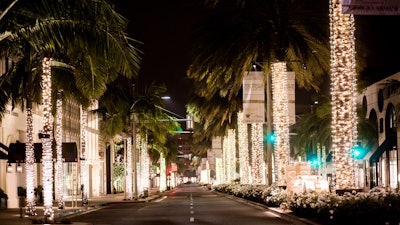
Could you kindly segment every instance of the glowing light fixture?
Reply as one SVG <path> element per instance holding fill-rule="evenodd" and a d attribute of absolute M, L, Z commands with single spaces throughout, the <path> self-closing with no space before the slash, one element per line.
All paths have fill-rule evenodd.
<path fill-rule="evenodd" d="M 20 163 L 17 163 L 16 170 L 16 172 L 21 173 L 22 173 L 22 167 Z"/>
<path fill-rule="evenodd" d="M 8 173 L 12 173 L 12 164 L 10 163 L 8 163 L 7 167 L 7 171 Z"/>
<path fill-rule="evenodd" d="M 351 14 L 342 14 L 342 9 L 341 0 L 330 0 L 330 31 L 331 63 L 330 71 L 331 79 L 332 117 L 332 144 L 334 168 L 334 179 L 337 189 L 346 189 L 354 187 L 354 180 L 353 161 L 351 157 L 351 151 L 354 144 L 357 140 L 356 90 L 356 71 L 355 48 L 355 38 L 354 34 L 355 30 L 354 16 Z"/>

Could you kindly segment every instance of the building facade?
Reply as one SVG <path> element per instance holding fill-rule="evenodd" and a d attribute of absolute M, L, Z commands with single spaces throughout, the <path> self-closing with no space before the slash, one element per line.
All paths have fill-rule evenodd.
<path fill-rule="evenodd" d="M 389 189 L 399 188 L 400 178 L 400 156 L 398 148 L 399 138 L 399 129 L 397 115 L 399 111 L 400 97 L 400 92 L 389 94 L 387 87 L 393 80 L 400 81 L 400 72 L 397 73 L 371 85 L 364 89 L 359 96 L 359 100 L 366 114 L 366 118 L 372 121 L 377 126 L 377 134 L 376 138 L 377 145 L 372 148 L 369 151 L 363 159 L 363 164 L 365 173 L 364 188 L 383 187 Z"/>
<path fill-rule="evenodd" d="M 11 208 L 19 207 L 18 193 L 17 192 L 18 187 L 26 188 L 25 159 L 24 145 L 26 137 L 26 113 L 19 108 L 13 108 L 9 104 L 5 113 L 0 122 L 0 187 L 8 196 L 8 207 Z M 62 133 L 63 151 L 63 195 L 65 199 L 76 199 L 80 198 L 81 172 L 82 169 L 80 165 L 82 160 L 81 143 L 81 109 L 80 105 L 73 101 L 66 99 L 63 102 Z M 99 120 L 98 115 L 89 111 L 98 107 L 96 102 L 88 109 L 88 113 L 85 130 L 85 167 L 89 182 L 88 187 L 88 196 L 96 196 L 105 195 L 107 191 L 107 181 L 106 160 L 106 143 L 101 140 L 99 129 Z M 41 186 L 42 182 L 42 168 L 40 160 L 41 152 L 41 140 L 39 136 L 43 127 L 42 111 L 40 105 L 35 105 L 32 110 L 33 114 L 33 137 L 35 145 L 34 149 L 35 153 L 35 179 L 34 184 L 37 188 Z M 9 64 L 5 59 L 0 60 L 0 75 L 5 73 Z M 54 176 L 54 187 L 59 183 L 57 176 Z M 57 199 L 57 193 L 55 193 L 55 199 Z M 54 169 L 56 163 L 54 159 Z"/>

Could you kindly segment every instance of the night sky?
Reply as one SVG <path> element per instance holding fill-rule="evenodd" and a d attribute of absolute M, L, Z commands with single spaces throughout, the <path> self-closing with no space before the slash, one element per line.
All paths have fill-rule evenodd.
<path fill-rule="evenodd" d="M 193 31 L 201 19 L 205 17 L 207 11 L 203 5 L 202 0 L 163 0 L 159 1 L 145 0 L 119 0 L 116 6 L 120 13 L 126 17 L 130 22 L 128 30 L 129 36 L 144 43 L 140 48 L 144 53 L 138 84 L 139 91 L 154 81 L 167 85 L 167 95 L 172 98 L 167 103 L 166 108 L 171 111 L 182 116 L 186 116 L 186 105 L 192 85 L 190 81 L 186 78 L 186 70 L 191 61 L 190 50 L 193 46 L 191 44 Z M 123 8 L 119 5 L 122 4 L 127 7 Z"/>
<path fill-rule="evenodd" d="M 153 81 L 166 84 L 168 90 L 166 94 L 172 97 L 165 108 L 185 117 L 186 112 L 185 105 L 188 99 L 192 86 L 191 82 L 186 77 L 186 70 L 191 60 L 190 49 L 192 48 L 193 32 L 197 24 L 207 16 L 208 11 L 203 5 L 204 0 L 115 0 L 117 10 L 130 21 L 128 32 L 129 36 L 144 43 L 139 47 L 144 53 L 138 84 L 140 90 Z M 400 70 L 400 39 L 396 32 L 400 26 L 400 16 L 356 16 L 356 42 L 365 47 L 357 54 L 366 58 L 367 68 L 361 72 L 362 79 L 377 81 Z M 308 106 L 313 103 L 311 98 L 301 98 L 305 91 L 300 89 L 296 95 L 296 104 Z M 329 79 L 326 79 L 325 89 L 329 89 Z"/>

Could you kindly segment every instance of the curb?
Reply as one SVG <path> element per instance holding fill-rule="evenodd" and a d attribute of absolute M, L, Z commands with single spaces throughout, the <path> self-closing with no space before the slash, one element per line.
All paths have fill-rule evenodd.
<path fill-rule="evenodd" d="M 304 218 L 298 217 L 292 214 L 285 212 L 281 212 L 283 211 L 270 207 L 269 207 L 264 204 L 259 203 L 255 202 L 245 199 L 231 195 L 213 190 L 212 191 L 216 193 L 237 201 L 243 203 L 254 206 L 255 207 L 261 209 L 267 210 L 272 213 L 276 214 L 285 220 L 291 222 L 295 225 L 322 225 L 320 224 Z"/>
<path fill-rule="evenodd" d="M 96 204 L 81 208 L 72 210 L 70 210 L 63 212 L 56 213 L 55 212 L 54 219 L 58 219 L 71 217 L 96 210 L 112 205 L 119 204 L 127 204 L 146 203 L 152 201 L 160 197 L 160 195 L 152 195 L 146 199 L 142 199 L 131 201 L 126 200 L 118 201 L 113 201 Z"/>

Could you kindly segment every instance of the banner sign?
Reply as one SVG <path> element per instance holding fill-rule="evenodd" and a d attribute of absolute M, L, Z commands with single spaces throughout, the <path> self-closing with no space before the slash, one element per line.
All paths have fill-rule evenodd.
<path fill-rule="evenodd" d="M 251 71 L 246 73 L 243 79 L 243 123 L 265 123 L 265 88 L 263 76 L 263 72 L 259 71 Z"/>
<path fill-rule="evenodd" d="M 400 15 L 400 1 L 398 0 L 342 0 L 342 12 L 343 14 L 366 15 Z"/>
<path fill-rule="evenodd" d="M 296 123 L 295 110 L 295 73 L 293 72 L 287 72 L 288 96 L 288 109 L 289 121 L 289 125 L 292 125 Z"/>

